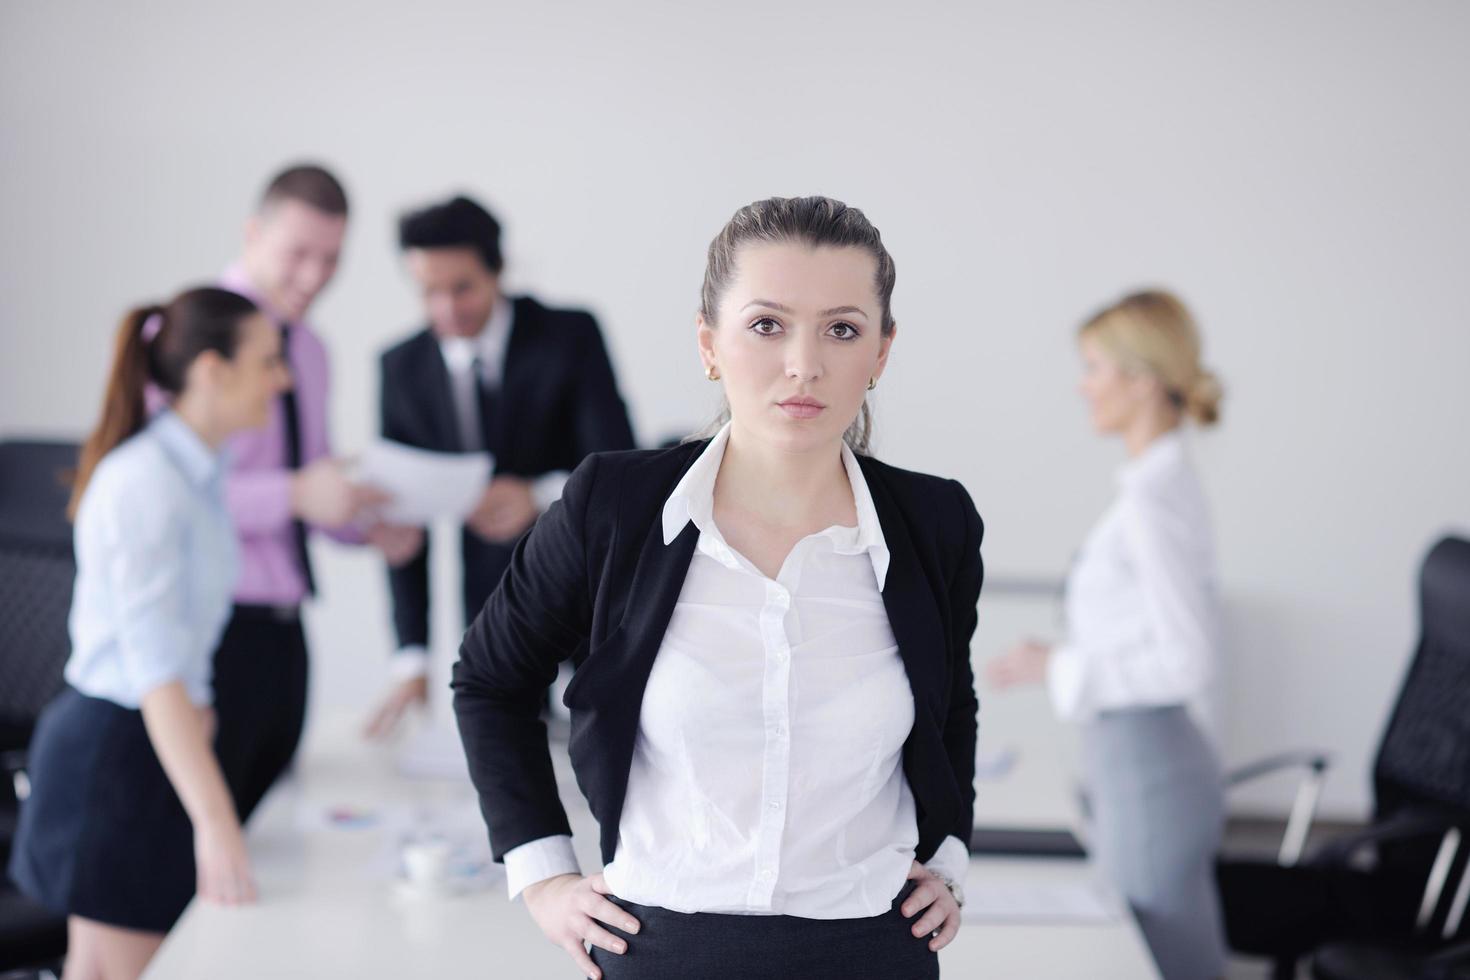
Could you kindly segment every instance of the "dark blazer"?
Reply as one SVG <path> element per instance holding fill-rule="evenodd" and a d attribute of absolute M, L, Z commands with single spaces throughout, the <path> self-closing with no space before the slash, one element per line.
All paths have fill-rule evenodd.
<path fill-rule="evenodd" d="M 496 473 L 532 478 L 557 470 L 573 470 L 590 452 L 631 449 L 634 443 L 630 424 L 597 323 L 588 312 L 550 309 L 527 297 L 513 299 L 513 314 L 500 391 L 501 418 L 482 418 L 482 431 L 496 434 Z M 444 452 L 464 451 L 448 373 L 437 341 L 426 328 L 381 356 L 381 432 L 385 438 L 420 448 Z M 429 561 L 427 543 L 423 552 L 406 566 L 388 571 L 399 646 L 428 643 Z M 511 545 L 486 541 L 466 529 L 462 534 L 463 588 L 467 621 L 479 611 L 510 560 Z"/>
<path fill-rule="evenodd" d="M 603 863 L 613 860 L 645 686 L 685 579 L 699 533 L 691 522 L 667 547 L 662 540 L 661 512 L 666 499 L 707 441 L 661 450 L 592 455 L 574 472 L 561 498 L 517 545 L 508 571 L 467 633 L 453 672 L 454 708 L 496 860 L 520 844 L 571 831 L 556 787 L 545 729 L 538 717 L 543 692 L 568 656 L 580 663 L 563 697 L 572 717 L 570 756 L 578 784 L 600 826 Z M 973 780 L 978 708 L 968 653 L 983 574 L 979 550 L 984 525 L 960 483 L 902 470 L 859 456 L 890 555 L 883 599 L 915 699 L 915 722 L 902 750 L 903 766 L 917 805 L 920 861 L 928 860 L 947 834 L 969 844 L 973 820 Z"/>

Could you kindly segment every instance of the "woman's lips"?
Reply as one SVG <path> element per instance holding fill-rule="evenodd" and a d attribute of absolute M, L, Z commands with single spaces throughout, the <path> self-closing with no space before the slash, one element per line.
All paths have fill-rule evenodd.
<path fill-rule="evenodd" d="M 824 405 L 814 399 L 806 398 L 793 398 L 777 404 L 790 418 L 799 419 L 810 419 L 816 417 L 825 409 Z"/>

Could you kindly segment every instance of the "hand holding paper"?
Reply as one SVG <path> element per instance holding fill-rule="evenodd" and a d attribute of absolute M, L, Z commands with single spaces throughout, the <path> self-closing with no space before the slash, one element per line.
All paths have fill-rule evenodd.
<path fill-rule="evenodd" d="M 354 478 L 357 482 L 372 485 L 393 498 L 377 514 L 382 522 L 403 525 L 426 525 L 443 518 L 463 520 L 471 514 L 489 482 L 494 460 L 488 453 L 465 454 L 432 452 L 381 439 L 371 445 L 359 456 Z"/>

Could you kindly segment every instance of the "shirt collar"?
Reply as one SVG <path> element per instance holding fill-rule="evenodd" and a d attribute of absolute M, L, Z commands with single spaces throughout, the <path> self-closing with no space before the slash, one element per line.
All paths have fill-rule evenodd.
<path fill-rule="evenodd" d="M 237 261 L 226 268 L 219 278 L 218 285 L 222 288 L 241 295 L 253 303 L 278 325 L 292 326 L 271 308 L 259 291 L 250 280 L 246 273 L 242 262 Z"/>
<path fill-rule="evenodd" d="M 436 338 L 446 365 L 455 371 L 467 370 L 477 356 L 483 364 L 500 364 L 506 346 L 513 317 L 513 306 L 503 294 L 498 299 L 483 329 L 473 337 L 460 337 Z"/>
<path fill-rule="evenodd" d="M 701 533 L 724 545 L 724 541 L 712 517 L 714 484 L 729 440 L 730 426 L 728 421 L 715 435 L 686 472 L 667 499 L 662 512 L 662 532 L 665 545 L 670 544 L 690 522 L 694 523 Z M 833 532 L 834 551 L 846 554 L 868 554 L 879 590 L 883 589 L 890 560 L 890 555 L 870 492 L 855 455 L 845 443 L 841 446 L 841 457 L 852 490 L 857 518 L 857 528 L 832 527 L 821 533 Z"/>
<path fill-rule="evenodd" d="M 149 430 L 171 460 L 192 484 L 199 488 L 207 488 L 218 480 L 223 470 L 223 461 L 220 453 L 210 448 L 196 432 L 178 417 L 174 411 L 166 409 L 157 414 L 148 425 Z"/>
<path fill-rule="evenodd" d="M 1139 456 L 1126 461 L 1117 469 L 1117 480 L 1122 487 L 1138 486 L 1152 482 L 1186 461 L 1187 447 L 1181 428 L 1176 427 L 1156 437 Z"/>

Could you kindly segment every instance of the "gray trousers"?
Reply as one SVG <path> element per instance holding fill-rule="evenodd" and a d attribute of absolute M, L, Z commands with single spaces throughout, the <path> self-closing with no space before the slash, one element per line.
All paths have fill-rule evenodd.
<path fill-rule="evenodd" d="M 1131 906 L 1164 980 L 1210 980 L 1224 975 L 1226 953 L 1213 865 L 1223 834 L 1224 808 L 1220 766 L 1213 750 L 1182 705 L 1105 712 L 1082 727 L 1083 757 L 1092 810 L 1091 845 L 1099 866 Z"/>

